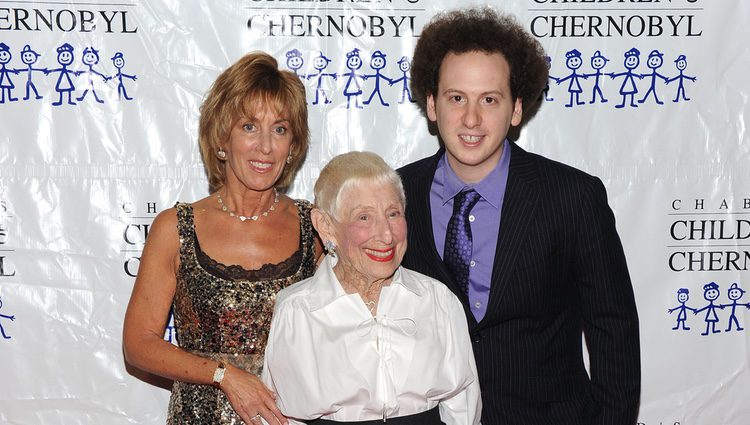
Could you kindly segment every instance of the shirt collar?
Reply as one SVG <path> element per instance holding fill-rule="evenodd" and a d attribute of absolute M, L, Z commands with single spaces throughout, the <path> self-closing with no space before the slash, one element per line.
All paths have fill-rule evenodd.
<path fill-rule="evenodd" d="M 314 288 L 310 296 L 309 302 L 310 310 L 313 311 L 320 309 L 347 295 L 337 278 L 333 269 L 339 259 L 330 255 L 326 255 L 323 261 L 318 268 L 312 279 Z M 390 286 L 399 285 L 418 296 L 421 296 L 422 291 L 417 281 L 410 279 L 404 279 L 404 274 L 400 265 L 395 272 Z"/>
<path fill-rule="evenodd" d="M 460 192 L 466 188 L 471 188 L 475 189 L 482 199 L 486 201 L 498 210 L 504 197 L 505 188 L 507 181 L 511 152 L 509 141 L 506 139 L 503 144 L 501 157 L 500 160 L 493 169 L 484 179 L 477 183 L 471 184 L 464 183 L 455 173 L 448 162 L 445 153 L 440 160 L 436 172 L 443 172 L 443 183 L 441 197 L 441 202 L 444 205 Z"/>

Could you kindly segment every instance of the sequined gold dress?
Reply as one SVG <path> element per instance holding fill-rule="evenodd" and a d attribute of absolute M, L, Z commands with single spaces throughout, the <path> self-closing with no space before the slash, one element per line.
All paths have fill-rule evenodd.
<path fill-rule="evenodd" d="M 226 266 L 214 260 L 201 250 L 195 231 L 192 206 L 184 203 L 176 204 L 180 244 L 180 262 L 173 305 L 174 321 L 177 339 L 181 348 L 207 358 L 219 359 L 260 376 L 266 344 L 277 292 L 284 287 L 313 275 L 315 268 L 315 237 L 310 218 L 311 203 L 298 199 L 295 203 L 300 219 L 300 244 L 298 250 L 287 259 L 277 264 L 267 264 L 256 270 L 247 270 L 237 265 Z M 170 400 L 167 424 L 243 424 L 242 420 L 235 413 L 222 391 L 212 386 L 193 384 L 175 381 Z"/>

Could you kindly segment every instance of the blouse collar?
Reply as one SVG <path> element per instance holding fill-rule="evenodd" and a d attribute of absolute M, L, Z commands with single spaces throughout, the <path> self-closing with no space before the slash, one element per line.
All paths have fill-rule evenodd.
<path fill-rule="evenodd" d="M 312 278 L 312 282 L 313 290 L 310 296 L 309 302 L 310 310 L 313 311 L 320 309 L 347 295 L 337 278 L 333 269 L 339 259 L 330 255 L 326 255 L 323 262 L 320 265 Z M 400 265 L 396 270 L 390 285 L 399 285 L 418 296 L 421 296 L 422 291 L 416 280 L 410 279 L 405 279 Z"/>

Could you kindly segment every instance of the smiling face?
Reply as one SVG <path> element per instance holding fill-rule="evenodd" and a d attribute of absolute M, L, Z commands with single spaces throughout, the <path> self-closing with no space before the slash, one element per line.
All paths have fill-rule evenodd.
<path fill-rule="evenodd" d="M 26 51 L 28 52 L 23 52 L 21 56 L 21 59 L 24 64 L 29 65 L 34 64 L 37 60 L 37 55 L 30 51 Z"/>
<path fill-rule="evenodd" d="M 630 70 L 634 69 L 638 66 L 639 62 L 639 57 L 636 55 L 629 55 L 625 57 L 624 64 L 625 68 L 629 69 Z"/>
<path fill-rule="evenodd" d="M 384 68 L 385 64 L 385 59 L 382 57 L 378 56 L 371 58 L 370 66 L 374 69 L 378 70 Z"/>
<path fill-rule="evenodd" d="M 92 65 L 96 64 L 100 61 L 99 60 L 98 56 L 94 53 L 89 51 L 84 54 L 82 58 L 83 63 L 87 65 Z"/>
<path fill-rule="evenodd" d="M 397 189 L 391 183 L 368 180 L 355 181 L 351 187 L 343 189 L 336 216 L 331 222 L 331 238 L 337 245 L 337 253 L 339 260 L 334 269 L 340 280 L 348 282 L 373 282 L 381 280 L 389 280 L 402 261 L 406 248 L 407 227 L 404 215 L 404 210 L 399 198 Z"/>
<path fill-rule="evenodd" d="M 226 185 L 240 185 L 255 191 L 265 191 L 275 186 L 286 164 L 286 159 L 289 154 L 293 138 L 289 121 L 285 118 L 266 108 L 250 108 L 254 113 L 249 117 L 241 117 L 237 119 L 232 127 L 228 140 L 223 147 L 226 152 Z"/>
<path fill-rule="evenodd" d="M 73 61 L 73 56 L 72 52 L 68 51 L 62 51 L 60 52 L 59 52 L 57 57 L 58 61 L 59 64 L 64 65 L 70 65 Z"/>
<path fill-rule="evenodd" d="M 711 288 L 704 291 L 704 298 L 707 300 L 711 301 L 716 300 L 719 296 L 719 291 L 720 290 Z"/>
<path fill-rule="evenodd" d="M 687 68 L 687 63 L 685 59 L 681 59 L 676 62 L 676 68 L 681 71 L 682 71 Z"/>
<path fill-rule="evenodd" d="M 292 56 L 287 59 L 287 65 L 290 69 L 295 70 L 297 70 L 301 68 L 303 64 L 303 60 L 301 57 L 297 56 Z"/>
<path fill-rule="evenodd" d="M 661 56 L 656 55 L 654 56 L 650 56 L 647 61 L 647 66 L 651 69 L 656 69 L 662 66 L 663 62 L 663 60 Z"/>
<path fill-rule="evenodd" d="M 318 56 L 320 57 L 316 57 L 313 61 L 313 67 L 317 70 L 322 70 L 327 67 L 328 61 L 323 57 Z"/>
<path fill-rule="evenodd" d="M 348 58 L 346 63 L 347 67 L 351 70 L 359 69 L 361 67 L 362 63 L 361 58 L 358 56 L 352 56 Z"/>
<path fill-rule="evenodd" d="M 582 62 L 581 58 L 576 56 L 573 56 L 566 59 L 566 66 L 570 69 L 574 70 L 580 68 L 582 64 Z"/>
<path fill-rule="evenodd" d="M 444 58 L 440 69 L 437 93 L 428 95 L 427 100 L 427 114 L 430 120 L 436 122 L 442 140 L 445 146 L 448 163 L 461 180 L 467 183 L 478 182 L 491 172 L 499 161 L 502 154 L 502 146 L 510 126 L 520 124 L 522 113 L 521 99 L 512 100 L 510 88 L 510 68 L 505 58 L 499 53 L 489 54 L 475 51 L 459 54 L 449 53 Z"/>
<path fill-rule="evenodd" d="M 11 55 L 9 51 L 3 50 L 1 51 L 0 52 L 0 62 L 1 64 L 5 64 L 9 62 L 11 59 Z"/>
<path fill-rule="evenodd" d="M 124 59 L 121 57 L 115 57 L 117 58 L 113 59 L 113 63 L 116 68 L 121 69 L 124 65 Z"/>
<path fill-rule="evenodd" d="M 606 63 L 605 59 L 602 57 L 596 56 L 598 57 L 593 57 L 591 60 L 591 64 L 592 68 L 596 69 L 600 69 L 603 68 Z"/>
<path fill-rule="evenodd" d="M 728 298 L 733 301 L 740 299 L 742 297 L 743 293 L 739 288 L 730 288 L 728 292 Z"/>
<path fill-rule="evenodd" d="M 689 298 L 688 294 L 684 292 L 680 292 L 677 296 L 678 301 L 682 303 L 686 302 Z"/>

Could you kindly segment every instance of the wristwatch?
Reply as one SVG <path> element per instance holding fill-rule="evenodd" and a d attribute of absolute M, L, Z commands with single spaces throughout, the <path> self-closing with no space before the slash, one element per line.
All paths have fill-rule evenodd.
<path fill-rule="evenodd" d="M 226 365 L 224 361 L 220 360 L 219 359 L 218 364 L 218 365 L 214 372 L 213 377 L 213 385 L 217 387 L 219 387 L 223 381 L 226 370 Z"/>

